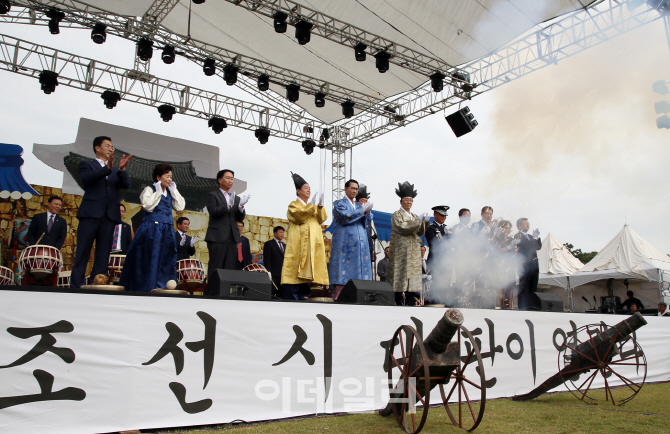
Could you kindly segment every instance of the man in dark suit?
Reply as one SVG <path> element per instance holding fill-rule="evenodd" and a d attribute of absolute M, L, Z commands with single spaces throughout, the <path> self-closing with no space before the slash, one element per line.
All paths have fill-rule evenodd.
<path fill-rule="evenodd" d="M 190 220 L 185 217 L 179 217 L 177 221 L 177 226 L 178 230 L 175 233 L 175 239 L 177 247 L 177 261 L 188 259 L 196 253 L 195 245 L 198 241 L 198 237 L 191 237 L 186 234 L 190 226 Z"/>
<path fill-rule="evenodd" d="M 79 164 L 79 173 L 84 189 L 84 195 L 76 217 L 79 221 L 77 236 L 77 246 L 71 278 L 71 288 L 79 288 L 84 282 L 85 273 L 91 249 L 95 243 L 95 257 L 91 275 L 107 274 L 109 257 L 112 245 L 114 229 L 116 225 L 121 223 L 120 206 L 120 189 L 128 189 L 130 185 L 130 177 L 126 171 L 126 167 L 132 155 L 124 156 L 120 159 L 118 167 L 113 167 L 114 149 L 110 137 L 100 136 L 94 139 L 93 146 L 96 158 L 90 161 L 84 161 Z"/>
<path fill-rule="evenodd" d="M 250 244 L 248 238 L 242 236 L 244 229 L 244 222 L 237 222 L 237 226 L 239 231 L 240 237 L 240 242 L 237 247 L 238 248 L 237 267 L 238 270 L 241 270 L 245 267 L 253 263 L 253 257 L 250 251 Z"/>
<path fill-rule="evenodd" d="M 243 222 L 245 215 L 244 205 L 248 202 L 250 195 L 236 197 L 235 193 L 230 191 L 234 182 L 234 171 L 227 169 L 217 172 L 217 178 L 220 188 L 208 194 L 206 198 L 206 207 L 209 214 L 209 221 L 205 239 L 209 253 L 209 277 L 208 282 L 212 282 L 212 277 L 218 268 L 237 270 L 237 245 L 240 241 L 240 235 L 236 223 Z"/>
<path fill-rule="evenodd" d="M 57 196 L 50 196 L 48 200 L 47 212 L 43 213 L 35 214 L 30 224 L 26 237 L 29 245 L 35 245 L 39 239 L 39 244 L 52 246 L 60 250 L 65 240 L 67 233 L 67 224 L 64 218 L 57 216 L 62 206 L 62 199 Z"/>
<path fill-rule="evenodd" d="M 121 220 L 121 223 L 115 226 L 115 227 L 112 239 L 112 253 L 126 255 L 133 237 L 131 225 Z M 125 215 L 126 209 L 124 205 L 120 203 L 120 214 L 122 220 Z"/>
<path fill-rule="evenodd" d="M 269 273 L 275 285 L 272 290 L 272 294 L 280 298 L 283 298 L 283 290 L 281 284 L 281 276 L 284 259 L 284 254 L 286 247 L 285 243 L 282 242 L 285 234 L 285 230 L 282 226 L 278 226 L 273 229 L 274 235 L 274 239 L 265 242 L 263 249 L 263 262 L 264 266 Z"/>
<path fill-rule="evenodd" d="M 481 211 L 481 220 L 471 225 L 470 229 L 473 233 L 477 234 L 484 233 L 490 239 L 490 232 L 492 229 L 491 224 L 493 213 L 492 207 L 488 206 L 484 206 Z"/>
<path fill-rule="evenodd" d="M 530 226 L 527 218 L 519 218 L 516 223 L 519 231 L 514 238 L 518 240 L 517 251 L 524 262 L 519 272 L 519 281 L 518 302 L 519 310 L 540 310 L 539 301 L 535 295 L 537 289 L 539 274 L 539 265 L 537 255 L 537 251 L 541 249 L 542 244 L 539 238 L 540 233 L 538 229 L 534 230 L 531 237 L 528 232 Z"/>

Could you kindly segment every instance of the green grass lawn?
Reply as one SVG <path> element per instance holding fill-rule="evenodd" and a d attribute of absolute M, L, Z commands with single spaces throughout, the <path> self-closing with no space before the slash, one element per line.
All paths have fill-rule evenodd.
<path fill-rule="evenodd" d="M 645 385 L 635 399 L 623 406 L 614 407 L 610 404 L 589 405 L 579 400 L 569 393 L 555 393 L 542 396 L 534 400 L 525 402 L 514 402 L 509 399 L 487 400 L 483 421 L 474 432 L 482 434 L 487 433 L 517 434 L 526 433 L 576 434 L 589 433 L 599 434 L 630 433 L 670 433 L 670 383 Z M 243 434 L 294 434 L 324 432 L 344 432 L 369 434 L 402 433 L 393 416 L 383 418 L 375 413 L 316 417 L 220 427 L 203 427 L 196 429 L 163 430 L 159 432 L 184 434 L 233 432 Z M 421 432 L 426 434 L 461 433 L 465 432 L 452 425 L 443 407 L 430 408 L 425 426 Z"/>

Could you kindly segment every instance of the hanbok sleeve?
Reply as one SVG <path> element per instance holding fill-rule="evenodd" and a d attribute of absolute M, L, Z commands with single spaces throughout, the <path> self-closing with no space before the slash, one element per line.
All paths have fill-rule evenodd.
<path fill-rule="evenodd" d="M 173 209 L 176 211 L 183 211 L 185 207 L 185 200 L 182 195 L 181 195 L 177 189 L 173 190 L 175 191 L 169 193 L 171 194 L 173 199 L 172 204 Z"/>
<path fill-rule="evenodd" d="M 147 186 L 142 192 L 140 196 L 140 201 L 143 207 L 146 212 L 151 212 L 157 207 L 161 200 L 162 192 L 153 190 L 152 186 Z"/>
<path fill-rule="evenodd" d="M 321 208 L 317 213 L 317 220 L 319 224 L 322 224 L 327 220 L 328 216 L 327 211 L 325 207 L 321 207 Z"/>
<path fill-rule="evenodd" d="M 317 207 L 312 204 L 303 205 L 297 200 L 290 203 L 287 212 L 287 218 L 290 223 L 300 225 L 305 224 L 308 218 L 314 215 L 317 209 Z M 324 218 L 324 222 L 327 217 L 327 211 L 326 213 L 326 218 Z M 325 208 L 321 209 L 325 212 Z"/>
<path fill-rule="evenodd" d="M 356 210 L 352 210 L 344 201 L 339 201 L 339 200 L 335 203 L 334 212 L 334 216 L 340 224 L 346 226 L 351 225 L 363 218 L 365 218 L 362 207 L 357 208 Z"/>

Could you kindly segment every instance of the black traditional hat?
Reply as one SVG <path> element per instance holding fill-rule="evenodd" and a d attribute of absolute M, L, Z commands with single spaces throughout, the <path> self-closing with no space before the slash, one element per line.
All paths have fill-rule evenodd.
<path fill-rule="evenodd" d="M 292 172 L 291 173 L 296 189 L 297 190 L 301 189 L 301 187 L 308 183 L 299 175 Z"/>
<path fill-rule="evenodd" d="M 440 206 L 436 206 L 432 208 L 432 210 L 444 216 L 447 216 L 447 210 L 451 207 L 443 205 L 442 205 Z"/>
<path fill-rule="evenodd" d="M 358 193 L 355 199 L 358 201 L 358 200 L 363 199 L 369 199 L 371 194 L 367 193 L 367 189 L 366 185 L 362 184 L 359 184 L 359 188 Z"/>
<path fill-rule="evenodd" d="M 402 184 L 398 183 L 399 187 L 395 190 L 397 195 L 402 199 L 402 198 L 407 197 L 412 197 L 412 198 L 416 197 L 417 193 L 418 192 L 414 190 L 414 185 L 409 183 L 410 182 L 406 181 Z"/>

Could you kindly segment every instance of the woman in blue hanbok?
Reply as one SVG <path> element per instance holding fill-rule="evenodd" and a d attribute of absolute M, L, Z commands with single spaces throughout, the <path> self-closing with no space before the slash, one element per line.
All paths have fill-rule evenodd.
<path fill-rule="evenodd" d="M 172 167 L 165 162 L 155 167 L 153 173 L 154 184 L 146 187 L 139 197 L 145 213 L 144 218 L 132 241 L 127 254 L 119 284 L 129 291 L 148 292 L 157 288 L 165 288 L 169 280 L 177 280 L 176 264 L 177 260 L 177 251 L 174 233 L 174 225 L 172 210 L 181 211 L 185 206 L 185 200 L 177 190 L 176 185 L 172 180 Z"/>

